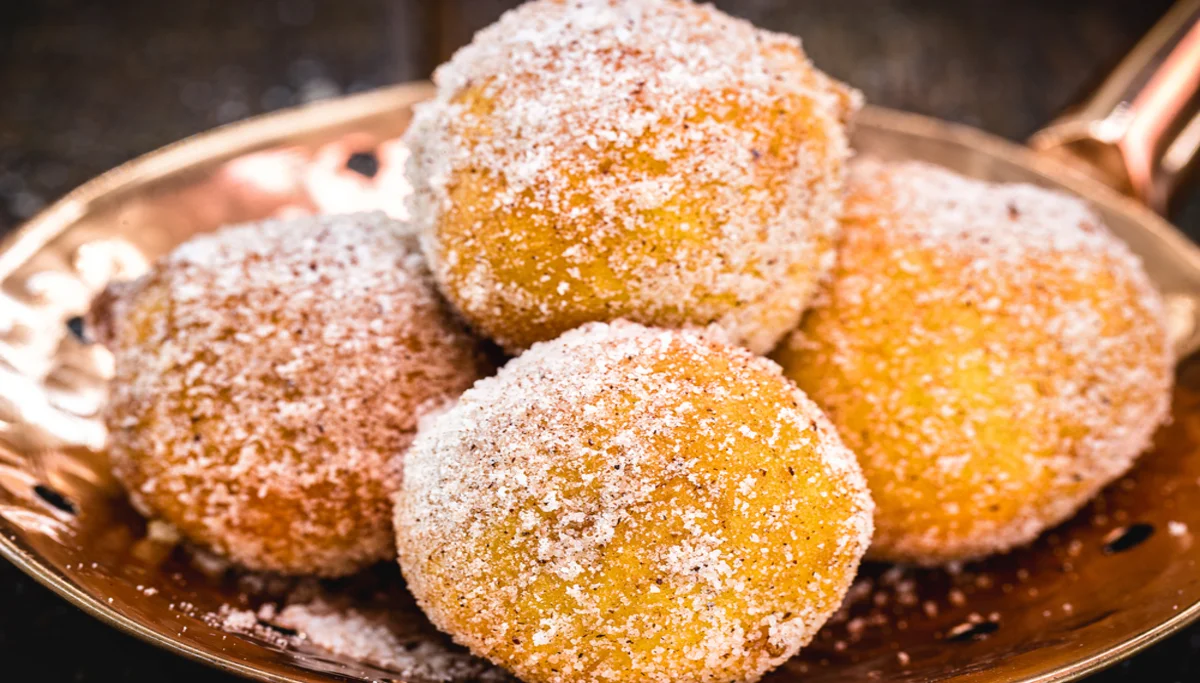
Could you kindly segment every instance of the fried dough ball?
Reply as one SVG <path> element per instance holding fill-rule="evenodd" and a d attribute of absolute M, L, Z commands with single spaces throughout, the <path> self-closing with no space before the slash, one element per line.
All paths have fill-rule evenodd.
<path fill-rule="evenodd" d="M 621 321 L 590 324 L 535 347 L 463 394 L 456 406 L 422 429 L 406 461 L 396 518 L 400 563 L 411 590 L 433 622 L 476 653 L 510 669 L 528 683 L 651 681 L 751 681 L 797 652 L 840 604 L 871 536 L 871 501 L 857 464 L 820 411 L 767 360 L 695 332 L 654 329 Z"/>
<path fill-rule="evenodd" d="M 400 225 L 379 213 L 281 220 L 230 228 L 185 242 L 136 282 L 111 287 L 94 308 L 90 329 L 115 353 L 115 375 L 105 416 L 114 471 L 139 511 L 174 525 L 187 539 L 249 568 L 294 574 L 341 575 L 395 555 L 391 497 L 397 486 L 396 458 L 411 442 L 421 407 L 454 398 L 488 369 L 475 340 L 462 330 L 438 296 L 418 251 Z"/>
<path fill-rule="evenodd" d="M 984 183 L 926 164 L 862 161 L 852 169 L 839 265 L 831 282 L 792 339 L 775 355 L 789 376 L 826 411 L 849 447 L 858 454 L 877 506 L 873 558 L 930 565 L 979 557 L 1029 542 L 1042 531 L 1066 519 L 1107 484 L 1127 471 L 1167 415 L 1173 368 L 1162 304 L 1139 261 L 1080 199 L 1027 185 Z"/>
<path fill-rule="evenodd" d="M 795 38 L 763 31 L 711 8 L 677 0 L 614 0 L 588 3 L 535 0 L 505 15 L 436 72 L 437 98 L 419 107 L 406 139 L 412 150 L 410 210 L 440 287 L 472 325 L 513 353 L 587 322 L 623 318 L 666 327 L 718 325 L 735 341 L 763 354 L 795 326 L 818 281 L 832 267 L 847 148 L 845 121 L 859 106 L 860 95 L 814 69 Z"/>

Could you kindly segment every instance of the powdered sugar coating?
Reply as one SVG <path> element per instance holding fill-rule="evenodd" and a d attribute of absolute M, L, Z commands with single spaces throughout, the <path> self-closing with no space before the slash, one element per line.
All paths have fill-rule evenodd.
<path fill-rule="evenodd" d="M 1138 260 L 1082 200 L 1034 186 L 981 182 L 926 164 L 860 160 L 852 168 L 839 266 L 832 281 L 791 341 L 777 356 L 788 374 L 827 411 L 849 446 L 858 453 L 877 504 L 876 533 L 871 557 L 932 564 L 977 557 L 1021 545 L 1068 517 L 1106 484 L 1128 470 L 1168 414 L 1173 365 L 1162 302 Z"/>
<path fill-rule="evenodd" d="M 861 96 L 814 69 L 793 37 L 763 31 L 709 7 L 676 0 L 611 0 L 592 2 L 536 0 L 506 14 L 435 72 L 436 99 L 419 106 L 405 138 L 412 150 L 410 210 L 440 286 L 471 323 L 513 352 L 589 321 L 623 317 L 669 327 L 716 324 L 753 350 L 764 352 L 795 325 L 818 280 L 832 265 L 847 146 L 844 122 L 860 105 Z"/>
<path fill-rule="evenodd" d="M 114 470 L 144 514 L 165 519 L 194 541 L 253 569 L 338 576 L 392 555 L 390 497 L 396 487 L 395 459 L 408 446 L 423 407 L 453 398 L 487 369 L 475 342 L 452 317 L 438 297 L 417 249 L 400 224 L 378 213 L 304 218 L 233 227 L 183 243 L 137 282 L 111 287 L 92 312 L 90 330 L 115 353 L 115 374 L 105 415 Z"/>
<path fill-rule="evenodd" d="M 526 681 L 750 681 L 795 654 L 839 605 L 871 536 L 871 502 L 857 464 L 820 411 L 768 361 L 697 332 L 660 330 L 621 321 L 588 324 L 551 342 L 539 344 L 463 394 L 456 406 L 423 427 L 407 458 L 396 521 L 400 562 L 411 591 L 434 623 L 476 653 L 506 667 Z"/>

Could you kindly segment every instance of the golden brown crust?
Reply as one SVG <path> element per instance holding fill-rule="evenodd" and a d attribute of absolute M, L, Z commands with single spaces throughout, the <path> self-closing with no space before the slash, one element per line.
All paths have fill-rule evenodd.
<path fill-rule="evenodd" d="M 885 164 L 868 160 L 854 164 L 839 265 L 829 286 L 788 345 L 776 353 L 786 372 L 828 412 L 851 449 L 858 453 L 877 504 L 876 533 L 870 555 L 878 559 L 933 564 L 982 556 L 1029 542 L 1043 530 L 1064 520 L 1104 486 L 1129 468 L 1167 414 L 1173 367 L 1160 299 L 1138 261 L 1081 200 L 1030 186 L 983 184 L 922 163 Z"/>
<path fill-rule="evenodd" d="M 619 321 L 588 324 L 551 342 L 540 343 L 465 393 L 455 407 L 424 426 L 408 457 L 397 507 L 398 555 L 410 589 L 434 623 L 473 650 L 534 683 L 576 683 L 608 681 L 752 681 L 794 654 L 840 604 L 871 535 L 871 502 L 857 464 L 819 410 L 768 361 L 695 332 L 661 330 Z"/>
<path fill-rule="evenodd" d="M 444 308 L 418 255 L 398 224 L 379 213 L 276 221 L 232 228 L 184 243 L 135 283 L 112 288 L 96 305 L 91 324 L 115 355 L 115 376 L 106 413 L 114 471 L 140 510 L 175 525 L 187 538 L 252 569 L 337 576 L 393 555 L 390 497 L 397 485 L 394 461 L 409 445 L 421 409 L 455 396 L 486 370 L 476 344 Z"/>
<path fill-rule="evenodd" d="M 624 318 L 667 327 L 718 325 L 735 341 L 763 353 L 794 327 L 817 282 L 832 266 L 844 164 L 849 152 L 844 121 L 862 102 L 858 94 L 815 70 L 793 37 L 766 32 L 707 7 L 673 0 L 616 0 L 588 4 L 541 1 L 526 4 L 484 31 L 435 74 L 438 96 L 420 107 L 405 139 L 412 149 L 410 210 L 442 290 L 472 324 L 512 352 L 554 337 L 586 321 Z"/>

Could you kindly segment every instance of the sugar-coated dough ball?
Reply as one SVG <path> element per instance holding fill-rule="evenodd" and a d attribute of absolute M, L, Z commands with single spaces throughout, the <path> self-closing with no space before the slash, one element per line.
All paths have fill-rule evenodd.
<path fill-rule="evenodd" d="M 858 465 L 819 410 L 767 360 L 695 332 L 654 329 L 619 321 L 590 324 L 533 348 L 463 394 L 457 405 L 422 428 L 406 461 L 396 518 L 400 563 L 411 590 L 433 622 L 476 653 L 506 667 L 529 683 L 751 681 L 797 652 L 841 603 L 871 536 L 871 502 Z"/>
<path fill-rule="evenodd" d="M 133 283 L 111 287 L 94 308 L 91 329 L 115 354 L 115 375 L 106 412 L 113 469 L 140 511 L 173 524 L 185 537 L 250 569 L 338 576 L 394 555 L 391 497 L 397 487 L 397 459 L 411 442 L 420 410 L 455 397 L 488 369 L 475 340 L 460 327 L 440 300 L 418 252 L 399 224 L 378 213 L 276 221 L 230 228 L 192 239 L 155 264 L 149 273 Z"/>
<path fill-rule="evenodd" d="M 1136 257 L 1103 226 L 1098 216 L 1079 199 L 1027 185 L 984 183 L 925 164 L 862 161 L 852 171 L 839 267 L 792 341 L 776 354 L 786 373 L 826 411 L 849 447 L 858 454 L 877 505 L 876 534 L 869 557 L 930 564 L 978 557 L 1024 544 L 1068 517 L 1109 482 L 1127 471 L 1167 414 L 1174 371 L 1161 300 Z"/>
<path fill-rule="evenodd" d="M 831 269 L 848 147 L 844 121 L 858 108 L 861 96 L 814 69 L 795 38 L 760 30 L 711 8 L 677 0 L 613 0 L 593 2 L 533 1 L 505 15 L 435 72 L 436 99 L 419 107 L 405 140 L 412 147 L 410 211 L 441 289 L 472 325 L 513 353 L 588 322 L 624 318 L 664 327 L 719 325 L 732 340 L 764 353 L 796 325 L 819 279 Z"/>

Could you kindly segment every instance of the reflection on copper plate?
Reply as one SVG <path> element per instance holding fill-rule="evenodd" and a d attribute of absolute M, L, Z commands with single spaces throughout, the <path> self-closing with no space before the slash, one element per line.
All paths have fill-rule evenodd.
<path fill-rule="evenodd" d="M 403 218 L 405 151 L 397 139 L 407 123 L 410 105 L 428 94 L 428 86 L 409 85 L 317 105 L 232 126 L 165 149 L 101 177 L 47 210 L 6 243 L 0 254 L 0 552 L 80 607 L 144 638 L 226 669 L 266 680 L 312 681 L 396 679 L 415 682 L 502 679 L 507 675 L 470 656 L 433 629 L 408 597 L 395 566 L 382 566 L 355 579 L 321 582 L 246 574 L 210 558 L 193 559 L 169 527 L 136 516 L 109 475 L 97 411 L 103 404 L 112 359 L 80 330 L 76 318 L 108 281 L 136 277 L 155 259 L 189 236 L 225 224 L 305 212 L 379 209 Z M 1179 628 L 1200 612 L 1200 549 L 1192 540 L 1200 525 L 1200 507 L 1191 503 L 1200 492 L 1200 365 L 1182 363 L 1171 422 L 1136 469 L 1068 523 L 1021 551 L 949 572 L 867 566 L 842 610 L 801 655 L 767 678 L 773 681 L 1058 681 L 1095 669 Z M 1116 231 L 1140 253 L 1172 303 L 1181 351 L 1192 348 L 1200 267 L 1165 222 L 1133 203 L 1006 142 L 923 118 L 868 109 L 855 132 L 858 148 L 884 157 L 925 159 L 977 177 L 1025 181 L 1064 188 L 1089 198 Z"/>

